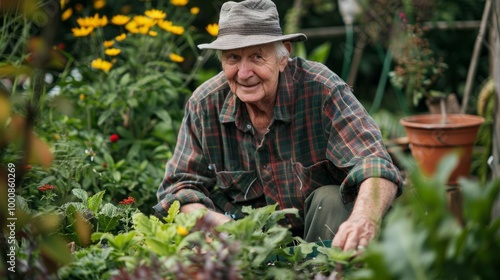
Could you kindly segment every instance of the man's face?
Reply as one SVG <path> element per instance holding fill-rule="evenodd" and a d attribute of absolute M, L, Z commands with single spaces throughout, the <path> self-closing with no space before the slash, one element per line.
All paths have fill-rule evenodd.
<path fill-rule="evenodd" d="M 273 43 L 269 44 L 231 50 L 223 51 L 221 59 L 223 70 L 228 81 L 231 89 L 243 102 L 255 104 L 261 102 L 273 102 L 277 91 L 279 77 L 279 73 L 283 71 L 286 65 L 287 61 L 286 57 L 279 61 Z"/>

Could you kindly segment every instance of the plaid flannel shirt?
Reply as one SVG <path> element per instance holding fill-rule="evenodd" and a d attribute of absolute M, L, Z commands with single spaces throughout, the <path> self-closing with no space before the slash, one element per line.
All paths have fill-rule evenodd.
<path fill-rule="evenodd" d="M 170 205 L 177 199 L 182 205 L 190 203 L 201 203 L 211 209 L 240 216 L 242 206 L 247 205 L 254 207 L 278 203 L 278 208 L 297 208 L 300 217 L 287 217 L 293 228 L 303 227 L 303 215 L 304 201 L 312 191 L 324 185 L 340 185 L 342 197 L 345 203 L 353 200 L 362 181 L 370 177 L 383 177 L 398 184 L 398 196 L 402 190 L 402 180 L 398 169 L 393 164 L 384 146 L 379 128 L 352 93 L 350 87 L 324 65 L 299 58 L 289 59 L 287 66 L 280 76 L 273 121 L 261 142 L 255 137 L 252 125 L 245 106 L 230 89 L 227 80 L 222 72 L 207 81 L 196 90 L 187 102 L 173 157 L 167 162 L 165 176 L 158 190 L 158 204 L 153 207 L 161 215 L 165 215 Z"/>

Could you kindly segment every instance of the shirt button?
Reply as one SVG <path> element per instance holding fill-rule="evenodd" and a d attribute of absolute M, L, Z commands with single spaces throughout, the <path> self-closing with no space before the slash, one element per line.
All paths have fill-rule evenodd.
<path fill-rule="evenodd" d="M 261 167 L 263 168 L 261 169 L 267 169 L 267 165 L 265 164 L 264 163 Z"/>
<path fill-rule="evenodd" d="M 247 129 L 251 129 L 252 127 L 252 125 L 251 124 L 247 124 Z"/>

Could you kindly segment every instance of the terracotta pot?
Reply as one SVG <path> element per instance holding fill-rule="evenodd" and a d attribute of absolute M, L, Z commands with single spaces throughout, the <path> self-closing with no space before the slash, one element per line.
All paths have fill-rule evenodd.
<path fill-rule="evenodd" d="M 445 124 L 441 123 L 442 118 L 441 114 L 426 114 L 406 117 L 401 119 L 400 122 L 405 128 L 410 144 L 411 152 L 422 172 L 427 176 L 433 176 L 440 161 L 447 154 L 458 150 L 460 155 L 459 161 L 458 165 L 452 173 L 448 181 L 448 185 L 456 185 L 459 177 L 469 175 L 472 156 L 472 150 L 476 137 L 479 126 L 484 122 L 484 118 L 475 115 L 459 114 L 448 114 Z"/>

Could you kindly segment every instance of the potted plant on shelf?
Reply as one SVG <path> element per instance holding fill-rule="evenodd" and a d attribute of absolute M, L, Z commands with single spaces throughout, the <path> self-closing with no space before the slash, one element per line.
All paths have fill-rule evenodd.
<path fill-rule="evenodd" d="M 424 36 L 425 31 L 419 24 L 409 25 L 402 14 L 404 40 L 398 41 L 402 43 L 393 45 L 396 66 L 390 74 L 392 84 L 403 91 L 415 107 L 424 98 L 431 113 L 408 116 L 401 119 L 400 123 L 404 126 L 409 142 L 412 155 L 423 173 L 428 176 L 433 176 L 441 159 L 449 153 L 456 152 L 460 153 L 460 161 L 448 179 L 448 185 L 457 185 L 459 177 L 469 176 L 473 144 L 474 144 L 479 126 L 483 123 L 484 119 L 478 116 L 458 113 L 459 106 L 454 96 L 434 89 L 435 84 L 442 76 L 447 67 L 442 58 L 436 59 L 428 41 Z M 432 104 L 439 104 L 437 110 Z"/>

